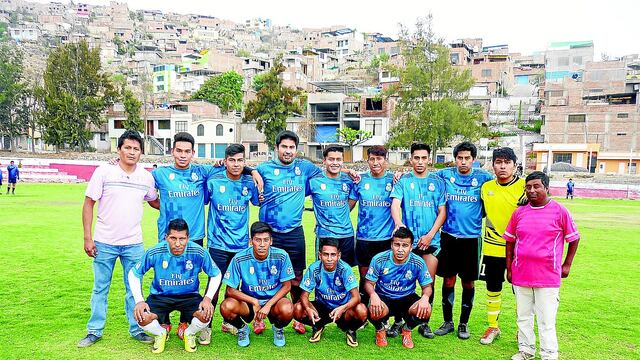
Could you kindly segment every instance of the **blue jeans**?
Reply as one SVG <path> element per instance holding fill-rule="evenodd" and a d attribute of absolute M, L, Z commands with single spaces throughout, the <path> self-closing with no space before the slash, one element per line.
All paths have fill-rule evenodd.
<path fill-rule="evenodd" d="M 122 246 L 116 246 L 95 242 L 95 245 L 98 252 L 93 262 L 94 280 L 91 301 L 91 315 L 87 325 L 87 333 L 101 337 L 104 329 L 106 320 L 108 292 L 111 284 L 112 276 L 116 260 L 119 256 L 123 269 L 124 275 L 124 282 L 126 291 L 125 298 L 125 311 L 129 324 L 129 333 L 133 336 L 143 332 L 133 317 L 133 312 L 135 304 L 127 279 L 127 275 L 130 270 L 144 254 L 144 247 L 142 243 L 138 244 Z"/>

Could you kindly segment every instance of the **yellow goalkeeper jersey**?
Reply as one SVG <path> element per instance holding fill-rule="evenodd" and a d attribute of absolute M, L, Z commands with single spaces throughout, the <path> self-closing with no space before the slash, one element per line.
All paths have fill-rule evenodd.
<path fill-rule="evenodd" d="M 481 197 L 483 201 L 486 216 L 482 251 L 484 255 L 498 257 L 505 257 L 505 241 L 502 236 L 511 217 L 519 202 L 527 201 L 524 192 L 525 180 L 516 176 L 512 181 L 504 185 L 499 184 L 497 180 L 489 181 L 483 184 L 481 190 Z"/>

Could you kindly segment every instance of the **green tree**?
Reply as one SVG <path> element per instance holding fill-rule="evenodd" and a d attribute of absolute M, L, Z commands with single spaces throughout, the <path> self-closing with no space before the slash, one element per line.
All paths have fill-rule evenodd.
<path fill-rule="evenodd" d="M 232 70 L 216 76 L 209 78 L 205 82 L 192 97 L 192 99 L 198 99 L 207 101 L 217 105 L 223 114 L 233 110 L 240 110 L 242 106 L 243 93 L 242 88 L 244 80 L 242 76 L 236 72 Z"/>
<path fill-rule="evenodd" d="M 266 72 L 255 75 L 252 80 L 252 88 L 257 92 L 259 92 L 265 84 L 265 79 L 268 74 L 269 73 Z"/>
<path fill-rule="evenodd" d="M 125 112 L 127 119 L 123 123 L 124 128 L 128 130 L 133 130 L 139 132 L 144 132 L 144 123 L 141 117 L 141 110 L 142 102 L 136 98 L 132 91 L 128 89 L 124 89 L 122 93 L 122 100 Z"/>
<path fill-rule="evenodd" d="M 52 50 L 47 60 L 47 64 L 44 76 L 44 84 L 42 92 L 44 109 L 41 121 L 44 129 L 44 139 L 46 143 L 55 145 L 57 150 L 66 144 L 74 148 L 78 147 L 83 151 L 91 138 L 90 125 L 100 126 L 104 122 L 100 114 L 118 98 L 118 92 L 110 80 L 109 74 L 102 72 L 100 62 L 100 48 L 89 49 L 85 40 L 78 43 L 64 44 Z"/>
<path fill-rule="evenodd" d="M 126 49 L 125 45 L 123 41 L 120 37 L 116 35 L 113 40 L 114 45 L 116 46 L 118 56 L 119 55 L 123 55 L 126 53 Z"/>
<path fill-rule="evenodd" d="M 0 47 L 0 134 L 10 137 L 11 148 L 15 150 L 16 138 L 21 135 L 25 134 L 28 128 L 25 106 L 29 96 L 27 89 L 23 81 L 23 66 L 22 61 L 23 57 L 22 52 L 15 47 L 8 44 L 2 44 Z"/>
<path fill-rule="evenodd" d="M 336 136 L 340 142 L 345 143 L 353 156 L 353 147 L 363 143 L 372 138 L 372 133 L 367 131 L 361 130 L 356 130 L 348 127 L 344 127 L 336 130 Z"/>
<path fill-rule="evenodd" d="M 399 101 L 393 114 L 394 124 L 391 129 L 388 144 L 389 148 L 408 148 L 414 140 L 432 145 L 434 158 L 438 149 L 446 146 L 457 137 L 474 140 L 484 132 L 480 122 L 482 115 L 480 109 L 468 102 L 468 92 L 475 83 L 469 70 L 461 71 L 451 65 L 448 48 L 441 39 L 436 38 L 432 30 L 432 18 L 430 14 L 427 18 L 418 18 L 415 33 L 410 33 L 403 26 L 400 38 L 403 58 L 405 66 L 394 69 L 400 79 L 399 84 L 388 91 L 387 95 L 398 95 Z"/>
<path fill-rule="evenodd" d="M 275 138 L 279 132 L 286 128 L 286 119 L 290 116 L 297 113 L 300 114 L 303 110 L 301 92 L 297 90 L 284 86 L 280 74 L 285 71 L 285 67 L 282 63 L 282 56 L 280 55 L 274 60 L 274 64 L 264 77 L 264 86 L 258 91 L 256 100 L 249 101 L 246 105 L 243 122 L 256 121 L 256 129 L 265 135 L 267 144 L 273 149 L 275 145 Z"/>
<path fill-rule="evenodd" d="M 251 53 L 247 50 L 245 49 L 241 49 L 237 51 L 236 56 L 239 57 L 251 57 Z"/>

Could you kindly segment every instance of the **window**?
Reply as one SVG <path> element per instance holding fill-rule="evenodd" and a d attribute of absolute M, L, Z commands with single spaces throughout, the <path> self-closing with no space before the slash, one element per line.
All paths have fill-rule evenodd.
<path fill-rule="evenodd" d="M 490 69 L 482 69 L 481 76 L 484 77 L 491 77 L 492 73 L 492 70 Z"/>
<path fill-rule="evenodd" d="M 582 60 L 583 60 L 581 56 L 574 56 L 573 59 L 573 64 L 576 65 L 582 65 Z"/>
<path fill-rule="evenodd" d="M 634 163 L 629 163 L 627 164 L 629 168 L 629 174 L 631 175 L 635 175 L 637 171 L 637 165 L 634 161 Z"/>
<path fill-rule="evenodd" d="M 450 54 L 450 61 L 452 65 L 456 65 L 459 64 L 459 54 L 457 53 L 452 53 L 454 54 Z"/>
<path fill-rule="evenodd" d="M 161 130 L 169 130 L 170 128 L 170 120 L 158 120 L 158 129 Z"/>
<path fill-rule="evenodd" d="M 160 75 L 162 76 L 158 76 L 157 79 L 158 82 L 164 82 L 164 75 Z"/>
<path fill-rule="evenodd" d="M 197 126 L 197 136 L 204 136 L 204 126 L 201 124 Z"/>
<path fill-rule="evenodd" d="M 156 89 L 156 91 L 164 91 L 164 85 L 158 85 Z"/>
<path fill-rule="evenodd" d="M 223 125 L 219 124 L 217 125 L 216 126 L 216 136 L 223 136 Z"/>
<path fill-rule="evenodd" d="M 569 66 L 569 57 L 559 57 L 557 60 L 558 66 Z"/>
<path fill-rule="evenodd" d="M 124 129 L 123 121 L 121 120 L 114 120 L 114 129 Z"/>
<path fill-rule="evenodd" d="M 568 122 L 571 123 L 584 123 L 586 120 L 586 115 L 584 114 L 571 114 L 573 115 L 568 115 Z"/>
<path fill-rule="evenodd" d="M 106 139 L 106 133 L 102 133 L 98 134 L 100 135 L 100 141 L 105 141 Z"/>
<path fill-rule="evenodd" d="M 187 121 L 176 121 L 175 126 L 176 133 L 177 132 L 187 132 L 188 128 Z"/>
<path fill-rule="evenodd" d="M 383 71 L 381 75 L 382 78 L 388 78 L 390 74 L 390 72 L 388 71 Z"/>
<path fill-rule="evenodd" d="M 383 48 L 379 48 L 378 50 L 378 54 L 383 54 L 385 53 L 385 49 Z"/>
<path fill-rule="evenodd" d="M 371 98 L 367 98 L 366 101 L 366 105 L 365 109 L 369 111 L 376 111 L 383 110 L 382 101 L 383 100 L 378 100 Z"/>
<path fill-rule="evenodd" d="M 627 134 L 628 133 L 620 132 L 615 135 L 620 136 L 626 136 Z"/>
<path fill-rule="evenodd" d="M 257 152 L 258 150 L 258 144 L 254 143 L 250 143 L 252 144 L 249 144 L 249 152 Z"/>
<path fill-rule="evenodd" d="M 378 136 L 382 135 L 382 119 L 374 119 L 368 120 L 370 119 L 366 120 L 365 121 L 365 131 L 371 132 L 370 133 L 374 136 Z"/>
<path fill-rule="evenodd" d="M 571 164 L 572 156 L 572 154 L 570 153 L 554 153 L 553 156 L 554 163 L 562 162 Z"/>
<path fill-rule="evenodd" d="M 618 113 L 617 116 L 617 118 L 621 118 L 620 119 L 624 118 L 628 118 L 629 114 L 627 113 Z"/>
<path fill-rule="evenodd" d="M 391 47 L 390 50 L 390 55 L 398 55 L 399 53 L 399 47 L 397 46 L 393 47 Z"/>

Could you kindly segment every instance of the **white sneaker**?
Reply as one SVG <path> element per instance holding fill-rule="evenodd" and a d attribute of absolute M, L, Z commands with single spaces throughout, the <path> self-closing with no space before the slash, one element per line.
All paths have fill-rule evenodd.
<path fill-rule="evenodd" d="M 209 345 L 211 341 L 211 328 L 206 327 L 208 328 L 202 329 L 197 340 L 200 345 Z"/>
<path fill-rule="evenodd" d="M 511 360 L 531 360 L 535 358 L 535 355 L 530 354 L 522 351 L 517 352 L 519 353 L 514 354 L 511 358 Z"/>

